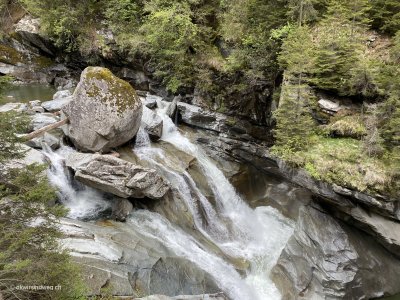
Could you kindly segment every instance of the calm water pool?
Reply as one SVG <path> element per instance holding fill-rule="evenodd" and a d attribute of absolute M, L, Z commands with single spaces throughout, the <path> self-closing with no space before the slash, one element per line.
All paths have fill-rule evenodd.
<path fill-rule="evenodd" d="M 27 102 L 32 100 L 36 100 L 47 101 L 52 99 L 53 95 L 56 91 L 56 90 L 53 86 L 41 84 L 26 84 L 22 85 L 12 85 L 6 89 L 0 99 L 0 104 L 11 102 Z"/>

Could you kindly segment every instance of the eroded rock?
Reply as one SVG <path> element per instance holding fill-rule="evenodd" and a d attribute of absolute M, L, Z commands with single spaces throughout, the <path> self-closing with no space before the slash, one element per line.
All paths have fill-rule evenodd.
<path fill-rule="evenodd" d="M 282 292 L 284 299 L 367 299 L 376 298 L 400 292 L 400 267 L 398 260 L 368 236 L 360 236 L 359 232 L 339 223 L 319 207 L 303 207 L 301 211 L 294 234 L 288 242 L 272 272 L 273 279 Z"/>
<path fill-rule="evenodd" d="M 199 295 L 203 293 L 216 293 L 220 292 L 211 276 L 186 259 L 178 257 L 164 246 L 161 242 L 142 235 L 140 227 L 131 224 L 108 221 L 104 222 L 90 223 L 74 220 L 61 219 L 61 228 L 65 235 L 61 242 L 64 248 L 69 249 L 74 261 L 82 267 L 83 278 L 89 289 L 89 296 L 100 295 L 102 287 L 109 286 L 113 296 L 147 297 L 155 299 L 184 299 L 197 300 L 201 296 L 175 296 L 179 295 Z M 222 294 L 215 294 L 207 298 L 206 294 L 204 299 L 221 300 L 226 300 Z M 161 293 L 166 296 L 154 296 Z"/>
<path fill-rule="evenodd" d="M 67 165 L 75 165 L 77 168 L 75 178 L 85 184 L 92 187 L 115 195 L 124 198 L 141 198 L 146 197 L 154 199 L 160 199 L 167 193 L 170 188 L 168 182 L 159 175 L 155 170 L 142 167 L 115 157 L 108 155 L 101 155 L 95 154 L 91 156 L 82 156 L 74 159 L 75 154 L 73 153 L 67 157 Z"/>

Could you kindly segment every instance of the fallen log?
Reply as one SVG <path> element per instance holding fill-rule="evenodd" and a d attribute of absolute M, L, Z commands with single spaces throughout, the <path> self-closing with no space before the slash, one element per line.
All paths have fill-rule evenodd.
<path fill-rule="evenodd" d="M 26 141 L 27 140 L 31 140 L 43 134 L 48 131 L 62 126 L 68 123 L 69 120 L 70 119 L 66 118 L 62 120 L 57 122 L 43 127 L 25 136 Z"/>

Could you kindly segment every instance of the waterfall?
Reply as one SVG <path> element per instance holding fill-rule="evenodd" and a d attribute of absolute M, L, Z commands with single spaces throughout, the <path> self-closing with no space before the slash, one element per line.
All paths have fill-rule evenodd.
<path fill-rule="evenodd" d="M 187 259 L 212 276 L 222 291 L 232 300 L 277 300 L 282 297 L 269 277 L 270 273 L 287 241 L 293 232 L 294 224 L 279 213 L 276 209 L 269 207 L 250 208 L 238 194 L 223 173 L 201 147 L 191 142 L 165 113 L 169 104 L 158 100 L 157 114 L 163 119 L 162 142 L 168 143 L 178 151 L 196 159 L 200 170 L 212 192 L 215 202 L 210 202 L 188 170 L 176 167 L 180 162 L 175 153 L 170 153 L 152 143 L 143 126 L 139 130 L 132 150 L 141 162 L 155 169 L 169 181 L 174 191 L 185 204 L 193 220 L 194 229 L 200 236 L 191 235 L 193 228 L 183 228 L 184 225 L 171 223 L 163 214 L 146 210 L 135 210 L 126 222 L 135 230 L 148 238 L 157 240 L 176 255 Z M 48 170 L 51 183 L 59 190 L 62 203 L 69 208 L 69 217 L 82 219 L 94 217 L 110 207 L 110 203 L 102 193 L 88 187 L 80 186 L 70 177 L 63 162 L 63 158 L 74 149 L 64 146 L 55 152 L 45 147 L 44 152 L 53 166 Z M 234 263 L 239 261 L 248 262 L 248 267 L 245 274 L 239 273 Z"/>
<path fill-rule="evenodd" d="M 143 129 L 133 149 L 136 155 L 152 167 L 159 170 L 172 184 L 185 202 L 193 218 L 197 230 L 230 257 L 246 260 L 250 263 L 250 267 L 243 279 L 232 265 L 209 251 L 205 252 L 204 247 L 192 237 L 158 214 L 147 211 L 135 212 L 129 222 L 141 228 L 142 232 L 153 238 L 160 240 L 178 255 L 187 258 L 212 275 L 218 283 L 221 288 L 230 298 L 240 300 L 247 299 L 251 300 L 280 299 L 280 293 L 269 278 L 269 273 L 276 262 L 282 249 L 293 232 L 294 224 L 285 218 L 276 210 L 270 207 L 260 207 L 254 210 L 249 207 L 237 193 L 223 173 L 198 145 L 193 143 L 181 133 L 169 117 L 165 115 L 167 104 L 159 103 L 157 112 L 163 120 L 163 134 L 161 140 L 170 143 L 176 148 L 196 158 L 216 200 L 215 208 L 202 193 L 187 171 L 179 172 L 166 167 L 173 163 L 167 153 L 161 149 L 152 147 L 149 139 L 143 138 L 146 133 Z M 198 201 L 193 201 L 193 194 L 197 196 Z M 206 217 L 206 223 L 202 220 L 201 216 Z M 143 144 L 143 140 L 149 141 Z M 200 211 L 205 212 L 203 216 Z"/>
<path fill-rule="evenodd" d="M 60 200 L 64 206 L 68 207 L 68 217 L 75 219 L 90 219 L 111 208 L 111 203 L 107 201 L 102 193 L 92 188 L 75 183 L 68 170 L 64 164 L 64 159 L 69 152 L 74 151 L 71 147 L 63 146 L 55 153 L 50 147 L 43 143 L 43 152 L 44 154 L 50 162 L 50 167 L 48 170 L 48 177 L 51 183 L 58 191 Z"/>

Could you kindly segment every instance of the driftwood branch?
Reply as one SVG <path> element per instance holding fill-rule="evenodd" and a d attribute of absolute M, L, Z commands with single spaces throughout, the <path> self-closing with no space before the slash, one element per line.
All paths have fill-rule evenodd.
<path fill-rule="evenodd" d="M 48 131 L 62 126 L 68 123 L 69 119 L 67 118 L 52 124 L 48 125 L 37 130 L 25 136 L 26 141 L 27 140 L 31 140 L 43 134 Z"/>

